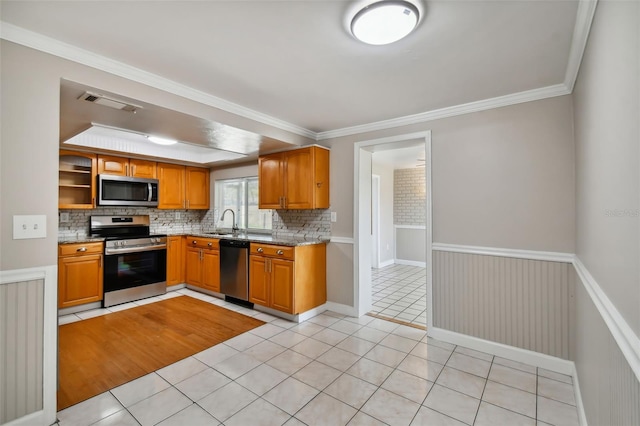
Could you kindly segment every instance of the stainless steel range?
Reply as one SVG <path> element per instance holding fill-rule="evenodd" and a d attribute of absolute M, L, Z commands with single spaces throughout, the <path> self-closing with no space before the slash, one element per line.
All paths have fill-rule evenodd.
<path fill-rule="evenodd" d="M 150 235 L 150 223 L 148 215 L 136 215 L 132 216 L 91 216 L 90 223 L 90 236 L 105 237 L 105 244 L 104 291 L 103 306 L 106 307 L 166 293 L 166 235 Z"/>

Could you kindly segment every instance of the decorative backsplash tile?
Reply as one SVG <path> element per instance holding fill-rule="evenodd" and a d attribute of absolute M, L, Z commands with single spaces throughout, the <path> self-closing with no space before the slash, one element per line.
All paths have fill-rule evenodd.
<path fill-rule="evenodd" d="M 411 169 L 399 169 L 394 171 L 394 224 L 399 225 L 424 225 L 425 221 L 426 181 L 424 168 L 413 168 Z"/>
<path fill-rule="evenodd" d="M 69 213 L 69 222 L 59 222 L 58 234 L 60 238 L 85 237 L 89 235 L 89 229 L 90 215 L 150 215 L 150 233 L 155 234 L 165 234 L 213 232 L 220 224 L 216 222 L 219 217 L 217 209 L 205 210 L 161 210 L 153 208 L 135 207 L 99 207 L 92 210 L 60 210 L 60 213 Z M 329 239 L 331 234 L 330 211 L 326 210 L 272 210 L 272 234 L 277 238 L 298 237 L 304 237 L 310 239 Z"/>
<path fill-rule="evenodd" d="M 274 210 L 272 218 L 272 235 L 277 238 L 299 237 L 304 237 L 308 239 L 329 239 L 331 235 L 330 209 L 323 209 L 321 210 Z"/>

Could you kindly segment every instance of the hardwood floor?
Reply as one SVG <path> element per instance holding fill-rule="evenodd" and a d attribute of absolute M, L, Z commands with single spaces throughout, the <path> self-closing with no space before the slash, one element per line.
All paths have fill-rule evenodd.
<path fill-rule="evenodd" d="M 261 321 L 188 296 L 181 296 L 61 326 L 59 330 L 59 370 L 58 411 L 180 360 L 261 325 Z"/>

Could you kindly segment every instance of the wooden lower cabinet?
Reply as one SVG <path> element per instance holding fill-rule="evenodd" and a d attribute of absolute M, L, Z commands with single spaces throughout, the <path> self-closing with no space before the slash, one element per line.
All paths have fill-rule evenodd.
<path fill-rule="evenodd" d="M 322 244 L 292 247 L 251 243 L 250 254 L 250 268 L 249 301 L 253 303 L 291 314 L 298 314 L 309 310 L 326 303 L 326 245 Z"/>
<path fill-rule="evenodd" d="M 103 243 L 75 244 L 59 244 L 58 279 L 58 308 L 64 308 L 89 303 L 101 301 L 103 297 Z"/>
<path fill-rule="evenodd" d="M 185 237 L 181 236 L 169 236 L 167 239 L 167 273 L 166 280 L 167 286 L 171 286 L 183 283 L 185 282 Z"/>
<path fill-rule="evenodd" d="M 195 237 L 188 236 L 186 240 L 186 254 L 185 258 L 186 262 L 185 283 L 215 292 L 220 292 L 220 261 L 218 240 Z"/>

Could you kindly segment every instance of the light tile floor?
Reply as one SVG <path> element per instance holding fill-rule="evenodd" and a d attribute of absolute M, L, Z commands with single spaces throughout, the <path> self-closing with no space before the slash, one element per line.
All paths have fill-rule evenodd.
<path fill-rule="evenodd" d="M 167 298 L 186 294 L 265 320 L 267 324 L 171 365 L 59 412 L 59 425 L 254 425 L 486 425 L 578 425 L 578 418 L 571 377 L 432 339 L 421 330 L 367 316 L 353 318 L 327 312 L 297 324 L 233 305 L 183 288 Z"/>
<path fill-rule="evenodd" d="M 372 269 L 372 313 L 383 316 L 426 327 L 426 268 L 406 265 L 392 265 L 378 269 Z"/>

